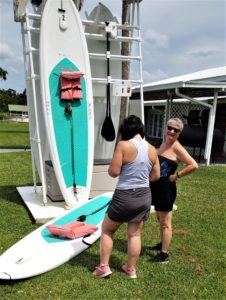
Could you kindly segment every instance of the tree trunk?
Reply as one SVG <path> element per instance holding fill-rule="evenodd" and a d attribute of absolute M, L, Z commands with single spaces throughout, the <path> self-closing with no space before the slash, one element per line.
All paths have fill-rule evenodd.
<path fill-rule="evenodd" d="M 76 6 L 79 11 L 81 10 L 84 2 L 84 0 L 73 0 L 73 2 L 74 2 Z"/>
<path fill-rule="evenodd" d="M 123 0 L 122 3 L 122 24 L 124 24 L 130 21 L 130 5 L 131 1 L 127 0 Z M 127 97 L 121 97 L 120 115 L 119 118 L 119 127 L 120 125 L 126 116 L 127 101 Z M 122 80 L 128 80 L 130 77 L 130 63 L 128 62 L 122 61 Z M 121 55 L 125 55 L 128 56 L 130 52 L 130 44 L 127 42 L 122 42 L 121 49 Z M 130 31 L 128 30 L 122 30 L 122 36 L 127 37 L 131 36 L 130 35 Z M 119 133 L 117 136 L 117 142 L 119 139 Z"/>

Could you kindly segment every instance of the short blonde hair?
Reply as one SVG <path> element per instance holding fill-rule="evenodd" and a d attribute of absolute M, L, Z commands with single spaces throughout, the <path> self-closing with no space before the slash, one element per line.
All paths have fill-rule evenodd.
<path fill-rule="evenodd" d="M 172 122 L 176 122 L 179 126 L 181 132 L 182 131 L 184 127 L 184 125 L 181 119 L 179 118 L 171 118 L 167 121 L 167 125 L 168 125 Z"/>

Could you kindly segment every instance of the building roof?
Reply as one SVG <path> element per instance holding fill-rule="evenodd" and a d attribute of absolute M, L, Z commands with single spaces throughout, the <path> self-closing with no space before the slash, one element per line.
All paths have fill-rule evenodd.
<path fill-rule="evenodd" d="M 179 98 L 175 91 L 179 89 L 185 93 L 193 97 L 206 97 L 213 96 L 213 90 L 217 89 L 219 91 L 219 95 L 226 95 L 226 66 L 221 67 L 208 69 L 197 72 L 171 78 L 159 81 L 146 84 L 143 85 L 144 100 L 157 100 L 165 99 L 169 98 L 169 91 L 174 100 L 175 99 Z M 133 92 L 132 99 L 140 99 L 139 91 L 139 87 L 134 87 Z"/>
<path fill-rule="evenodd" d="M 15 105 L 9 104 L 8 107 L 9 111 L 24 112 L 28 112 L 28 109 L 27 105 Z"/>
<path fill-rule="evenodd" d="M 143 90 L 146 91 L 150 91 L 168 89 L 192 87 L 196 88 L 221 88 L 226 89 L 226 66 L 221 67 L 209 69 L 208 69 L 197 72 L 171 78 L 151 83 L 145 84 L 143 86 Z M 135 93 L 137 88 L 133 88 Z"/>

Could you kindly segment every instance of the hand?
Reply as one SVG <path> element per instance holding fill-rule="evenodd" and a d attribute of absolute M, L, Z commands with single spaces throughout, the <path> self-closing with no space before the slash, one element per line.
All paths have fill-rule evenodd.
<path fill-rule="evenodd" d="M 169 176 L 169 181 L 172 182 L 176 182 L 177 180 L 177 175 L 175 174 L 173 174 Z"/>

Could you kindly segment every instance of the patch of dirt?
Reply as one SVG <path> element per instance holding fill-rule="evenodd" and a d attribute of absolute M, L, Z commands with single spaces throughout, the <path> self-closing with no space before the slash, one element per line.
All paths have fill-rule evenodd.
<path fill-rule="evenodd" d="M 199 264 L 198 264 L 194 266 L 193 269 L 194 270 L 198 272 L 200 272 L 204 271 L 205 268 L 203 268 L 205 267 Z"/>
<path fill-rule="evenodd" d="M 174 231 L 173 229 L 173 234 L 179 236 L 187 236 L 190 234 L 188 232 L 182 229 L 175 229 Z"/>

